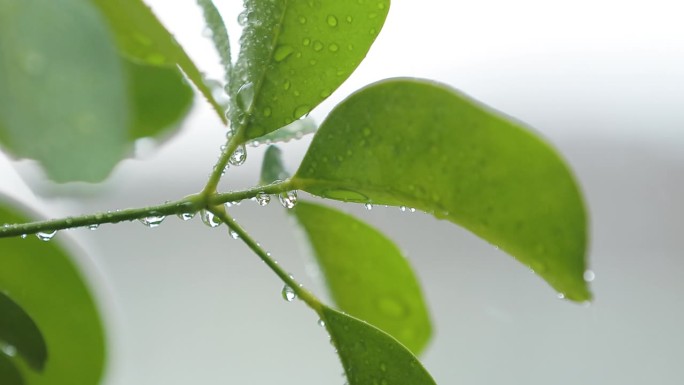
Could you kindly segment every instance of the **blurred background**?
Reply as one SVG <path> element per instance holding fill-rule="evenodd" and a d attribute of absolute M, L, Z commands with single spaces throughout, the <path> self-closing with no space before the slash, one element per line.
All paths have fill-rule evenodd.
<path fill-rule="evenodd" d="M 435 326 L 435 335 L 422 360 L 439 384 L 661 384 L 684 384 L 684 332 L 684 271 L 682 230 L 684 226 L 684 72 L 684 29 L 679 2 L 663 0 L 644 1 L 580 0 L 569 3 L 529 0 L 460 2 L 395 0 L 382 33 L 356 73 L 310 116 L 320 123 L 334 105 L 359 87 L 380 79 L 397 76 L 425 77 L 444 82 L 531 126 L 554 145 L 572 165 L 584 191 L 591 215 L 590 266 L 596 277 L 591 286 L 597 299 L 589 306 L 559 300 L 552 289 L 516 261 L 457 226 L 419 213 L 402 213 L 396 208 L 377 207 L 368 212 L 362 206 L 329 202 L 380 228 L 404 250 L 419 275 Z M 226 228 L 208 229 L 197 217 L 188 223 L 168 217 L 159 228 L 149 229 L 138 223 L 101 226 L 98 231 L 72 230 L 57 236 L 78 254 L 104 312 L 111 344 L 106 384 L 187 384 L 344 383 L 341 366 L 314 314 L 301 303 L 282 301 L 280 281 L 241 243 L 228 238 Z M 196 96 L 194 109 L 177 134 L 163 143 L 139 141 L 135 159 L 123 161 L 105 183 L 93 187 L 75 183 L 59 186 L 45 182 L 41 171 L 30 161 L 12 161 L 0 155 L 0 190 L 41 210 L 48 217 L 154 204 L 196 192 L 202 187 L 223 143 L 225 130 L 201 97 Z M 324 295 L 289 219 L 277 202 L 263 208 L 248 200 L 232 210 L 236 218 L 288 269 L 315 292 Z M 209 39 L 203 36 L 203 20 L 194 0 L 148 2 L 209 77 L 222 78 L 218 57 Z M 255 185 L 264 148 L 248 148 L 248 163 L 230 171 L 221 187 L 225 190 Z M 225 19 L 237 50 L 239 0 L 214 0 Z M 283 144 L 289 169 L 294 172 L 311 138 Z"/>

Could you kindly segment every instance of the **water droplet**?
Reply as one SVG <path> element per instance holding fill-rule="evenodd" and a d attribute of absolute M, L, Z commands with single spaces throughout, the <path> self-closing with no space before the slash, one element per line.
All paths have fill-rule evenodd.
<path fill-rule="evenodd" d="M 203 223 L 208 226 L 212 228 L 215 228 L 221 225 L 221 220 L 217 217 L 211 212 L 207 210 L 202 210 L 201 213 L 201 218 Z"/>
<path fill-rule="evenodd" d="M 271 199 L 270 195 L 266 193 L 262 192 L 259 192 L 255 197 L 258 204 L 263 207 L 264 206 L 268 205 Z"/>
<path fill-rule="evenodd" d="M 595 273 L 591 270 L 586 270 L 583 275 L 585 282 L 592 282 L 595 278 Z"/>
<path fill-rule="evenodd" d="M 353 17 L 351 16 L 347 16 L 346 19 L 347 23 L 352 23 L 353 19 Z"/>
<path fill-rule="evenodd" d="M 367 210 L 369 211 L 373 209 L 373 205 L 370 203 L 365 203 L 364 205 L 366 209 Z"/>
<path fill-rule="evenodd" d="M 411 213 L 415 213 L 416 211 L 416 209 L 414 208 L 409 208 L 409 210 Z"/>
<path fill-rule="evenodd" d="M 559 299 L 563 299 L 565 298 L 565 294 L 563 293 L 557 293 L 557 298 Z"/>
<path fill-rule="evenodd" d="M 140 220 L 141 223 L 150 228 L 154 228 L 159 226 L 163 221 L 166 217 L 164 216 L 153 215 L 148 217 L 142 218 Z"/>
<path fill-rule="evenodd" d="M 202 36 L 206 38 L 212 38 L 213 36 L 213 32 L 210 27 L 205 27 L 202 31 Z"/>
<path fill-rule="evenodd" d="M 231 238 L 236 240 L 240 238 L 239 234 L 236 232 L 232 230 L 229 230 L 229 234 Z"/>
<path fill-rule="evenodd" d="M 400 208 L 399 208 L 401 212 L 405 212 L 407 209 L 407 207 L 405 206 L 400 206 Z"/>
<path fill-rule="evenodd" d="M 283 298 L 284 299 L 289 302 L 292 302 L 297 297 L 295 292 L 294 291 L 290 286 L 286 285 L 283 288 L 281 293 Z"/>
<path fill-rule="evenodd" d="M 16 356 L 17 352 L 17 350 L 15 346 L 0 341 L 0 352 L 1 352 L 10 357 L 12 357 Z"/>
<path fill-rule="evenodd" d="M 21 234 L 20 237 L 22 239 L 26 239 L 27 238 L 27 234 Z"/>
<path fill-rule="evenodd" d="M 297 119 L 307 114 L 310 110 L 309 106 L 307 105 L 301 105 L 297 107 L 296 107 L 294 111 L 293 112 L 293 116 L 296 120 Z"/>
<path fill-rule="evenodd" d="M 291 191 L 284 192 L 279 194 L 279 200 L 282 206 L 288 209 L 294 208 L 297 202 L 297 190 L 293 190 Z"/>
<path fill-rule="evenodd" d="M 317 322 L 317 324 L 321 327 L 325 327 L 326 324 L 324 320 L 323 319 L 319 319 Z"/>
<path fill-rule="evenodd" d="M 377 8 L 381 10 L 385 9 L 386 6 L 384 2 L 379 2 L 377 6 L 379 7 Z"/>
<path fill-rule="evenodd" d="M 95 223 L 97 224 L 92 224 L 88 226 L 88 229 L 92 231 L 97 230 L 99 228 L 100 224 Z"/>
<path fill-rule="evenodd" d="M 238 105 L 242 111 L 250 111 L 251 107 L 254 100 L 254 90 L 253 83 L 249 82 L 240 87 L 237 92 L 237 101 Z"/>
<path fill-rule="evenodd" d="M 239 14 L 237 20 L 239 25 L 243 27 L 247 24 L 248 18 L 248 12 L 245 10 Z"/>
<path fill-rule="evenodd" d="M 40 232 L 36 233 L 37 238 L 41 240 L 42 241 L 49 241 L 56 235 L 57 231 L 55 230 L 54 230 L 50 232 Z"/>
<path fill-rule="evenodd" d="M 372 28 L 369 30 L 369 34 L 371 35 L 375 35 L 377 32 L 378 31 L 374 28 Z"/>
<path fill-rule="evenodd" d="M 333 43 L 331 43 L 328 47 L 329 51 L 332 52 L 337 52 L 339 50 L 339 46 L 337 44 Z"/>
<path fill-rule="evenodd" d="M 305 46 L 309 46 L 311 42 L 312 41 L 308 38 L 304 38 L 302 42 L 303 45 Z"/>
<path fill-rule="evenodd" d="M 294 52 L 294 48 L 292 46 L 288 45 L 279 45 L 275 50 L 273 55 L 274 59 L 276 62 L 280 62 L 284 60 L 288 57 Z"/>
<path fill-rule="evenodd" d="M 385 363 L 381 363 L 380 365 L 380 369 L 382 372 L 386 372 L 387 371 L 387 367 Z"/>
<path fill-rule="evenodd" d="M 239 166 L 245 163 L 247 155 L 246 149 L 244 145 L 239 145 L 231 155 L 229 158 L 229 164 L 235 166 Z"/>
<path fill-rule="evenodd" d="M 291 84 L 289 80 L 285 80 L 283 84 L 283 89 L 286 90 L 286 91 L 290 89 Z"/>
<path fill-rule="evenodd" d="M 306 17 L 302 16 L 301 15 L 298 19 L 299 23 L 302 24 L 306 24 L 307 20 Z"/>
<path fill-rule="evenodd" d="M 178 216 L 181 220 L 186 221 L 191 220 L 197 214 L 194 212 L 184 212 L 186 213 L 182 213 L 178 214 Z"/>
<path fill-rule="evenodd" d="M 336 27 L 338 23 L 338 21 L 336 17 L 332 15 L 329 15 L 326 20 L 328 25 L 331 27 Z"/>
<path fill-rule="evenodd" d="M 313 49 L 316 51 L 320 51 L 322 50 L 324 46 L 322 42 L 317 40 L 313 42 Z"/>
<path fill-rule="evenodd" d="M 263 111 L 263 116 L 266 117 L 270 117 L 272 113 L 272 109 L 269 107 L 265 107 Z"/>

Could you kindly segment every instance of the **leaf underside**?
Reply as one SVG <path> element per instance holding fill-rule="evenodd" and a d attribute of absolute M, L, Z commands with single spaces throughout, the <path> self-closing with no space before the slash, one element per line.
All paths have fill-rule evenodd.
<path fill-rule="evenodd" d="M 19 355 L 21 355 L 33 370 L 41 371 L 44 368 L 48 355 L 46 344 L 41 332 L 29 314 L 26 313 L 24 309 L 10 298 L 4 293 L 0 291 L 0 344 L 3 342 L 10 345 L 16 349 Z"/>
<path fill-rule="evenodd" d="M 394 79 L 376 83 L 357 92 L 338 105 L 321 125 L 292 181 L 293 187 L 324 197 L 346 201 L 413 207 L 458 224 L 509 253 L 531 268 L 568 299 L 582 301 L 590 299 L 591 295 L 583 278 L 587 238 L 587 220 L 583 201 L 575 180 L 565 163 L 551 147 L 518 123 L 441 84 L 417 79 Z"/>

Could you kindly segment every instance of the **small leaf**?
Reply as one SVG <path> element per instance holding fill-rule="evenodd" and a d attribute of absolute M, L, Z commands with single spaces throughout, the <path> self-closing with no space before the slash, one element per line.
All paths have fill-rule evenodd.
<path fill-rule="evenodd" d="M 410 265 L 394 243 L 376 229 L 347 214 L 331 208 L 308 202 L 299 202 L 292 212 L 306 233 L 333 299 L 340 310 L 365 321 L 377 327 L 391 335 L 416 354 L 421 352 L 430 338 L 431 328 L 429 317 L 419 285 Z"/>
<path fill-rule="evenodd" d="M 276 145 L 270 145 L 267 149 L 264 155 L 264 159 L 262 165 L 260 180 L 261 185 L 269 184 L 279 180 L 285 180 L 290 176 L 285 169 L 281 159 L 282 152 Z"/>
<path fill-rule="evenodd" d="M 0 239 L 0 291 L 5 292 L 25 310 L 39 326 L 49 350 L 49 358 L 43 372 L 39 374 L 26 369 L 22 364 L 18 366 L 28 384 L 63 385 L 95 385 L 99 383 L 103 373 L 105 358 L 105 341 L 101 322 L 95 305 L 87 287 L 72 259 L 60 244 L 59 238 L 66 235 L 58 233 L 50 242 L 42 242 L 35 236 Z M 0 197 L 0 223 L 21 223 L 30 221 L 29 217 L 20 213 L 15 204 Z"/>
<path fill-rule="evenodd" d="M 406 347 L 384 332 L 362 321 L 327 307 L 323 306 L 321 312 L 322 319 L 331 336 L 331 340 L 336 347 L 350 385 L 386 384 L 399 385 L 435 385 L 435 382 L 419 361 Z"/>
<path fill-rule="evenodd" d="M 585 207 L 575 180 L 565 163 L 551 147 L 521 125 L 443 85 L 415 79 L 396 79 L 377 83 L 357 92 L 338 105 L 321 125 L 298 171 L 292 179 L 293 187 L 321 196 L 347 201 L 414 207 L 463 226 L 484 239 L 497 245 L 531 268 L 568 299 L 583 301 L 592 297 L 584 280 L 587 228 Z"/>
<path fill-rule="evenodd" d="M 212 40 L 218 52 L 225 71 L 225 80 L 228 81 L 231 70 L 232 63 L 230 47 L 230 43 L 226 27 L 220 14 L 211 0 L 197 0 L 198 3 L 203 11 L 204 17 L 210 32 Z"/>
<path fill-rule="evenodd" d="M 245 0 L 246 9 L 240 18 L 245 26 L 241 39 L 241 51 L 230 81 L 231 108 L 229 117 L 235 128 L 248 118 L 246 139 L 257 138 L 288 124 L 306 114 L 334 91 L 350 75 L 363 59 L 384 23 L 389 7 L 389 0 L 365 1 L 340 1 L 336 0 L 298 1 L 277 0 L 271 1 Z"/>
<path fill-rule="evenodd" d="M 209 87 L 205 84 L 201 73 L 180 45 L 159 21 L 147 5 L 141 0 L 91 0 L 99 8 L 107 19 L 114 33 L 120 50 L 131 58 L 136 59 L 150 65 L 172 67 L 178 65 L 209 102 L 225 124 L 226 121 L 223 109 L 213 96 Z"/>
<path fill-rule="evenodd" d="M 145 137 L 158 137 L 165 133 L 169 127 L 180 121 L 190 109 L 193 99 L 193 91 L 185 82 L 183 76 L 176 67 L 161 67 L 148 65 L 125 60 L 126 66 L 129 78 L 129 89 L 132 119 L 129 130 L 129 141 Z"/>
<path fill-rule="evenodd" d="M 39 371 L 43 370 L 48 355 L 45 341 L 38 327 L 33 320 L 30 315 L 25 312 L 23 308 L 12 300 L 4 293 L 0 291 L 0 344 L 5 343 L 13 347 L 26 361 L 32 369 Z"/>
<path fill-rule="evenodd" d="M 87 2 L 79 0 L 0 0 L 0 141 L 14 156 L 38 160 L 52 179 L 62 182 L 72 180 L 95 182 L 104 179 L 127 150 L 127 127 L 129 119 L 126 90 L 125 74 L 104 22 L 96 10 Z"/>
<path fill-rule="evenodd" d="M 314 120 L 309 117 L 295 120 L 295 121 L 268 134 L 253 140 L 251 143 L 267 143 L 288 142 L 293 139 L 300 139 L 306 135 L 316 132 L 317 126 Z"/>
<path fill-rule="evenodd" d="M 4 385 L 24 385 L 23 377 L 17 368 L 9 357 L 0 352 L 0 383 Z"/>

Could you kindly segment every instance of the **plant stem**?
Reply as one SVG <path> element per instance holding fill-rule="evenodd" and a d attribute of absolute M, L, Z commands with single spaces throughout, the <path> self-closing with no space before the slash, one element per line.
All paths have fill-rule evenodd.
<path fill-rule="evenodd" d="M 200 194 L 205 199 L 203 200 L 208 201 L 211 195 L 215 194 L 219 183 L 222 176 L 231 156 L 240 145 L 244 144 L 245 140 L 244 139 L 245 125 L 243 124 L 228 138 L 224 148 L 222 151 L 220 156 L 211 173 L 208 181 Z"/>
<path fill-rule="evenodd" d="M 213 206 L 227 202 L 238 201 L 255 197 L 258 193 L 277 194 L 292 190 L 291 181 L 288 178 L 288 180 L 261 186 L 256 186 L 245 190 L 214 194 L 210 196 L 207 201 L 208 206 Z"/>
<path fill-rule="evenodd" d="M 211 209 L 212 213 L 222 220 L 228 227 L 231 230 L 236 233 L 239 237 L 279 278 L 288 286 L 293 290 L 295 294 L 317 313 L 321 315 L 322 307 L 321 302 L 312 293 L 307 290 L 280 266 L 247 232 L 226 213 L 220 210 L 215 210 Z"/>

